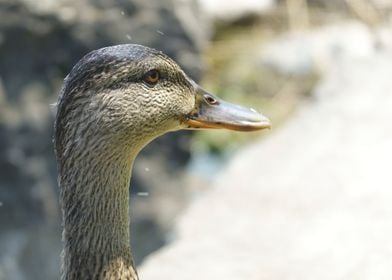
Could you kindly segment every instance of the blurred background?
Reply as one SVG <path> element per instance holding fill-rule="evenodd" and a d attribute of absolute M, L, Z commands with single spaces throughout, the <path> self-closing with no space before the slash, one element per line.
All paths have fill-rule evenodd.
<path fill-rule="evenodd" d="M 131 186 L 132 245 L 143 279 L 391 279 L 392 275 L 392 181 L 390 177 L 392 129 L 390 123 L 392 115 L 392 0 L 386 0 L 149 0 L 43 0 L 0 0 L 0 279 L 58 279 L 61 244 L 61 220 L 58 203 L 57 174 L 52 142 L 55 103 L 64 78 L 79 59 L 93 49 L 121 43 L 137 43 L 160 49 L 176 60 L 188 74 L 205 88 L 227 100 L 255 108 L 269 117 L 273 123 L 272 131 L 246 134 L 223 131 L 180 132 L 169 134 L 156 140 L 143 151 L 135 163 Z"/>

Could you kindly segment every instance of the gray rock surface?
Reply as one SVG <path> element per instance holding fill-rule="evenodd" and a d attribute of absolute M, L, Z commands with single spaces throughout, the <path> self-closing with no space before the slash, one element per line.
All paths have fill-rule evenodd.
<path fill-rule="evenodd" d="M 392 1 L 390 0 L 372 0 L 370 1 L 376 8 L 381 9 L 388 9 L 392 8 Z"/>
<path fill-rule="evenodd" d="M 372 56 L 378 48 L 375 40 L 376 36 L 368 26 L 363 23 L 356 21 L 349 22 L 331 25 L 306 33 L 285 34 L 278 39 L 266 45 L 260 50 L 259 59 L 261 63 L 270 67 L 284 74 L 299 75 L 305 75 L 314 72 L 326 72 L 337 63 L 341 60 L 347 58 L 360 58 Z M 389 39 L 392 36 L 388 35 Z M 390 32 L 390 25 L 388 28 Z"/>
<path fill-rule="evenodd" d="M 371 56 L 342 59 L 328 71 L 317 87 L 314 97 L 305 103 L 284 127 L 272 130 L 267 138 L 255 143 L 236 156 L 217 180 L 214 187 L 188 209 L 178 222 L 178 239 L 147 259 L 140 272 L 142 279 L 199 279 L 276 280 L 337 279 L 386 280 L 392 278 L 392 181 L 391 177 L 392 155 L 392 128 L 390 122 L 392 118 L 392 53 L 384 50 L 379 50 Z"/>
<path fill-rule="evenodd" d="M 201 8 L 207 15 L 213 19 L 225 21 L 234 21 L 245 17 L 251 15 L 261 15 L 265 13 L 269 12 L 275 8 L 277 4 L 277 0 L 243 0 L 239 1 L 233 0 L 197 0 L 200 4 Z"/>

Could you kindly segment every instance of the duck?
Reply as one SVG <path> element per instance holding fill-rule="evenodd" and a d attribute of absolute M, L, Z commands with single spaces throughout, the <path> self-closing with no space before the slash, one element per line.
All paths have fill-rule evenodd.
<path fill-rule="evenodd" d="M 54 145 L 58 171 L 59 197 L 63 221 L 63 248 L 61 256 L 61 280 L 88 279 L 118 279 L 137 280 L 138 276 L 133 259 L 130 244 L 129 188 L 133 162 L 140 151 L 152 140 L 168 132 L 184 129 L 227 129 L 239 131 L 254 131 L 270 128 L 271 124 L 268 118 L 254 110 L 227 102 L 206 91 L 190 78 L 173 59 L 158 50 L 137 44 L 121 44 L 92 51 L 79 60 L 66 77 L 58 99 L 54 130 Z"/>

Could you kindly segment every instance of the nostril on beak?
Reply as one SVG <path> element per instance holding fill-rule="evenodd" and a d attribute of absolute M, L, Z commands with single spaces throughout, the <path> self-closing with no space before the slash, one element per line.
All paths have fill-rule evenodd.
<path fill-rule="evenodd" d="M 204 94 L 204 100 L 210 105 L 216 105 L 218 103 L 217 99 L 215 99 L 212 95 L 208 94 Z"/>

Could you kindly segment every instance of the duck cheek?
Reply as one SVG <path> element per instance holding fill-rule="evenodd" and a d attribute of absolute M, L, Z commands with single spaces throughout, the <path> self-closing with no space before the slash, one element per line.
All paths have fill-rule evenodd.
<path fill-rule="evenodd" d="M 176 117 L 176 118 L 172 120 L 172 122 L 168 131 L 176 131 L 181 130 L 186 128 L 186 126 L 180 117 Z"/>
<path fill-rule="evenodd" d="M 168 132 L 175 131 L 182 129 L 181 123 L 178 116 L 168 116 L 165 120 L 161 122 L 158 129 L 156 130 L 159 130 L 160 134 L 164 134 Z"/>
<path fill-rule="evenodd" d="M 189 114 L 194 110 L 195 106 L 195 98 L 192 96 L 188 97 L 190 98 L 184 98 L 181 103 L 180 101 L 176 109 L 177 115 L 184 116 L 188 115 Z"/>

